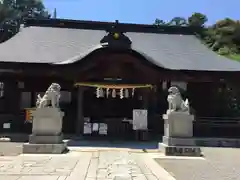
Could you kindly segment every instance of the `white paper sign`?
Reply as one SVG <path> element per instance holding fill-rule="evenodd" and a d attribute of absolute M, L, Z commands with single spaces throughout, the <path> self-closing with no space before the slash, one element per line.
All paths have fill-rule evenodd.
<path fill-rule="evenodd" d="M 99 126 L 98 123 L 93 123 L 92 130 L 93 131 L 98 131 L 99 130 Z"/>
<path fill-rule="evenodd" d="M 3 129 L 10 129 L 11 124 L 9 123 L 3 123 Z"/>
<path fill-rule="evenodd" d="M 146 130 L 148 129 L 147 125 L 148 127 L 147 123 L 148 111 L 145 109 L 134 109 L 133 112 L 133 129 L 136 130 Z"/>
<path fill-rule="evenodd" d="M 84 134 L 91 134 L 92 132 L 92 124 L 90 123 L 84 123 Z"/>
<path fill-rule="evenodd" d="M 106 135 L 107 135 L 107 124 L 103 123 L 100 123 L 99 126 L 99 134 Z"/>

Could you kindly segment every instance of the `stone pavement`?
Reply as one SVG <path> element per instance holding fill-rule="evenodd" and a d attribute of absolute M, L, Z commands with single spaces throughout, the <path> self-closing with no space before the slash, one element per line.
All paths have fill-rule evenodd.
<path fill-rule="evenodd" d="M 152 159 L 147 156 L 147 153 L 132 153 L 128 151 L 120 150 L 122 151 L 104 150 L 92 150 L 83 152 L 71 151 L 67 154 L 59 155 L 30 155 L 8 156 L 4 156 L 0 157 L 0 180 L 70 180 L 175 180 Z"/>
<path fill-rule="evenodd" d="M 22 153 L 22 144 L 24 143 L 20 143 L 6 142 L 0 142 L 0 156 L 14 156 L 18 155 Z"/>
<path fill-rule="evenodd" d="M 178 157 L 180 158 L 172 157 L 162 157 L 158 154 L 155 158 L 158 163 L 173 176 L 178 180 L 236 180 L 240 180 L 240 149 L 234 148 L 202 148 L 205 158 L 186 158 Z"/>

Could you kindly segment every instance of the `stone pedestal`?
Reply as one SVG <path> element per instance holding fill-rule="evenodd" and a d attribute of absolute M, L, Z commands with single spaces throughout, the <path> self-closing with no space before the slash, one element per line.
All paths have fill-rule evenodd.
<path fill-rule="evenodd" d="M 164 123 L 164 135 L 170 137 L 192 137 L 193 135 L 193 124 L 194 116 L 189 114 L 188 112 L 170 112 L 169 114 L 165 114 L 163 115 Z"/>
<path fill-rule="evenodd" d="M 163 115 L 164 123 L 164 137 L 163 135 L 162 143 L 159 143 L 159 149 L 165 153 L 165 155 L 180 156 L 201 156 L 201 152 L 200 148 L 195 146 L 195 140 L 191 137 L 193 137 L 193 124 L 194 116 L 189 114 L 188 112 L 171 112 L 168 114 Z"/>
<path fill-rule="evenodd" d="M 63 141 L 62 130 L 62 119 L 64 115 L 64 113 L 57 108 L 53 108 L 47 107 L 46 108 L 42 108 L 36 109 L 33 113 L 33 118 L 32 133 L 29 137 L 29 143 L 25 143 L 23 146 L 23 153 L 43 153 L 58 154 L 63 153 L 67 149 L 66 145 Z"/>

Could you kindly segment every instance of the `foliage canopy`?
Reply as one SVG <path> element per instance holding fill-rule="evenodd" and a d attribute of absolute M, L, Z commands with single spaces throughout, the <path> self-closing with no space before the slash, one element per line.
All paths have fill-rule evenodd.
<path fill-rule="evenodd" d="M 22 24 L 26 18 L 50 18 L 50 15 L 46 10 L 41 0 L 1 0 L 0 3 L 0 22 L 1 26 L 0 37 L 0 42 L 6 41 L 18 32 L 20 28 L 20 24 Z"/>

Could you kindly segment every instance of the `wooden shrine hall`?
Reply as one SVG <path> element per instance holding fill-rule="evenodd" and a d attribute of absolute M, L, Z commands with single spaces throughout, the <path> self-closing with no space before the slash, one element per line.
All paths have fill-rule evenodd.
<path fill-rule="evenodd" d="M 65 113 L 63 125 L 63 132 L 67 134 L 92 134 L 101 136 L 102 134 L 113 137 L 132 137 L 133 128 L 131 122 L 134 108 L 147 110 L 147 130 L 152 138 L 163 134 L 163 125 L 162 114 L 166 112 L 167 106 L 167 89 L 174 84 L 179 87 L 184 98 L 188 98 L 192 112 L 195 116 L 194 136 L 235 137 L 240 136 L 238 119 L 239 115 L 237 100 L 239 100 L 240 91 L 237 77 L 240 75 L 240 63 L 218 55 L 207 48 L 194 34 L 201 33 L 201 29 L 186 27 L 127 24 L 117 22 L 102 22 L 55 19 L 42 20 L 28 19 L 18 33 L 13 37 L 0 45 L 0 116 L 1 132 L 31 133 L 31 109 L 35 108 L 36 94 L 43 94 L 49 85 L 53 82 L 59 83 L 62 88 L 60 106 Z"/>

